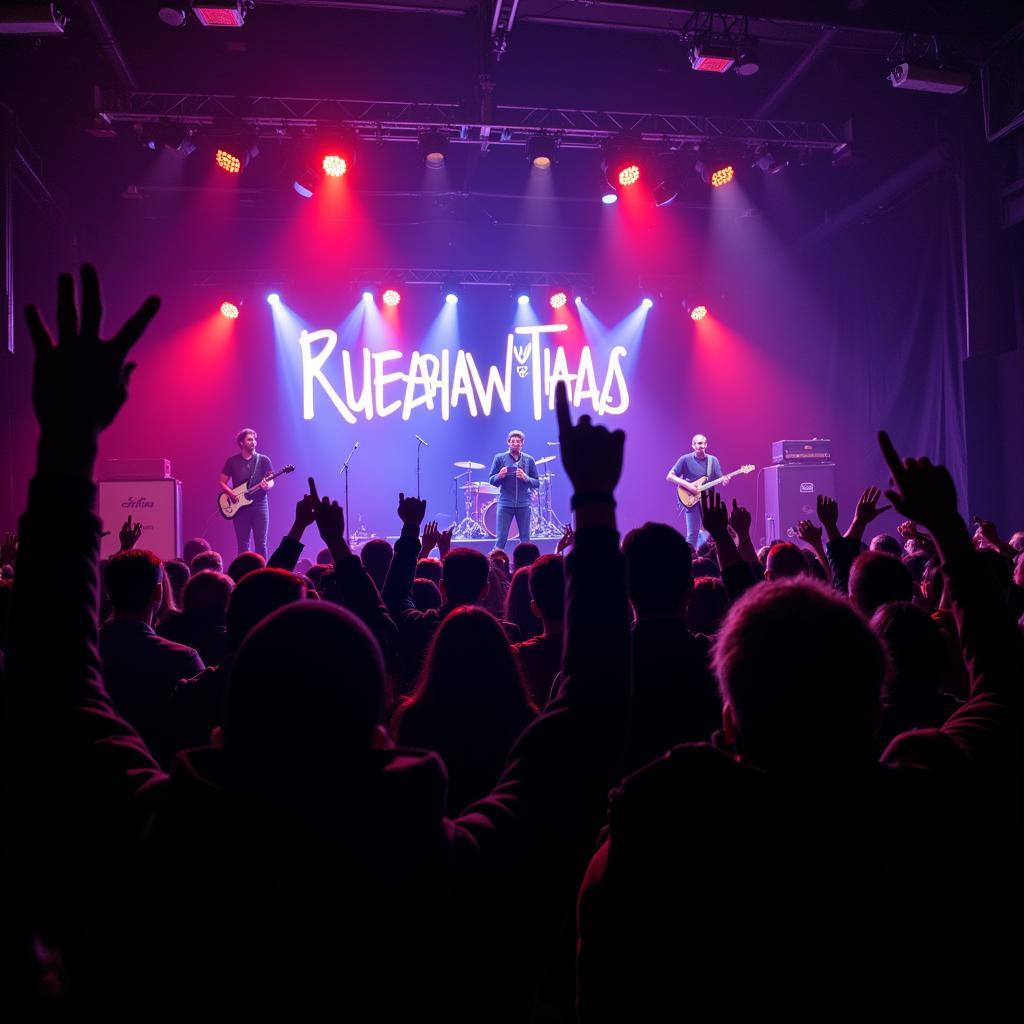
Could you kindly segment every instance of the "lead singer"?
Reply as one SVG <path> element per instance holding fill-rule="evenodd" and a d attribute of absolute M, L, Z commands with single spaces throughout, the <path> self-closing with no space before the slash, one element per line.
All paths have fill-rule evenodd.
<path fill-rule="evenodd" d="M 534 458 L 522 452 L 525 436 L 521 430 L 511 430 L 508 435 L 508 452 L 495 454 L 489 476 L 490 484 L 499 488 L 496 524 L 496 547 L 504 551 L 513 517 L 518 525 L 520 542 L 530 540 L 531 490 L 539 489 L 540 483 Z"/>

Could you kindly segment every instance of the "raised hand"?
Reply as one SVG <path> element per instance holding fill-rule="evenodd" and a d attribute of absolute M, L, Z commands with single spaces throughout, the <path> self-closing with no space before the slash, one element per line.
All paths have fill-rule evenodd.
<path fill-rule="evenodd" d="M 572 424 L 569 408 L 567 390 L 565 382 L 558 382 L 555 393 L 561 460 L 577 494 L 612 494 L 621 476 L 625 436 L 622 430 L 608 431 L 604 426 L 593 426 L 588 415 L 582 415 L 576 425 Z"/>
<path fill-rule="evenodd" d="M 900 514 L 928 528 L 942 544 L 943 535 L 947 542 L 962 530 L 966 537 L 966 526 L 958 512 L 955 486 L 946 466 L 935 466 L 926 458 L 901 460 L 887 433 L 881 430 L 878 435 L 879 444 L 891 474 L 892 488 L 885 492 L 886 497 Z"/>
<path fill-rule="evenodd" d="M 340 556 L 335 552 L 348 553 L 344 532 L 344 511 L 336 501 L 332 501 L 325 495 L 322 499 L 318 494 L 314 479 L 309 478 L 311 504 L 314 512 L 314 518 L 322 539 L 337 561 Z"/>
<path fill-rule="evenodd" d="M 729 519 L 729 524 L 737 535 L 741 539 L 749 535 L 752 519 L 750 512 L 744 507 L 738 505 L 736 499 L 732 499 L 732 509 Z"/>
<path fill-rule="evenodd" d="M 26 317 L 35 352 L 35 363 L 32 394 L 35 413 L 44 435 L 59 434 L 64 442 L 81 439 L 83 434 L 96 434 L 110 424 L 127 398 L 127 384 L 136 364 L 124 361 L 158 310 L 160 299 L 149 297 L 109 342 L 101 341 L 99 335 L 102 312 L 98 275 L 90 263 L 81 267 L 81 312 L 76 309 L 74 283 L 70 274 L 60 274 L 57 284 L 57 339 L 56 344 L 35 306 L 27 306 Z"/>
<path fill-rule="evenodd" d="M 557 542 L 555 554 L 560 556 L 564 550 L 572 545 L 574 541 L 574 533 L 571 525 L 566 525 L 562 535 Z"/>
<path fill-rule="evenodd" d="M 921 537 L 916 525 L 912 520 L 906 520 L 898 524 L 897 531 L 904 540 L 908 540 Z"/>
<path fill-rule="evenodd" d="M 119 532 L 120 551 L 127 551 L 132 549 L 138 541 L 141 535 L 143 529 L 142 524 L 137 522 L 133 524 L 131 514 L 122 525 Z"/>
<path fill-rule="evenodd" d="M 997 528 L 994 522 L 974 516 L 973 521 L 977 531 L 986 542 L 991 546 L 997 549 L 1002 549 L 1003 543 Z"/>
<path fill-rule="evenodd" d="M 823 532 L 822 527 L 816 526 L 809 520 L 803 519 L 798 522 L 796 529 L 796 533 L 799 539 L 816 550 L 821 550 L 823 543 L 822 538 Z"/>
<path fill-rule="evenodd" d="M 0 566 L 7 565 L 13 565 L 15 562 L 18 544 L 18 540 L 17 535 L 11 532 L 7 532 L 3 536 L 2 542 L 0 542 Z"/>
<path fill-rule="evenodd" d="M 437 539 L 438 553 L 441 560 L 444 560 L 450 550 L 451 546 L 454 527 L 449 527 L 447 530 L 438 532 Z"/>
<path fill-rule="evenodd" d="M 438 544 L 439 534 L 438 526 L 436 521 L 430 521 L 423 526 L 421 537 L 421 546 L 419 557 L 424 558 L 429 556 L 434 547 Z"/>
<path fill-rule="evenodd" d="M 426 501 L 412 496 L 407 498 L 404 494 L 400 492 L 397 512 L 404 526 L 414 526 L 418 529 L 424 518 L 426 509 Z"/>
<path fill-rule="evenodd" d="M 701 491 L 700 502 L 703 526 L 716 542 L 724 535 L 728 536 L 728 509 L 721 496 L 713 490 Z"/>
<path fill-rule="evenodd" d="M 816 507 L 817 515 L 830 541 L 837 539 L 840 535 L 838 529 L 839 506 L 835 499 L 825 495 L 819 494 L 817 498 Z"/>
<path fill-rule="evenodd" d="M 314 480 L 311 476 L 308 480 L 309 492 L 297 501 L 295 508 L 295 525 L 303 530 L 315 522 L 317 506 L 319 502 L 316 496 L 316 486 Z"/>
<path fill-rule="evenodd" d="M 877 503 L 881 497 L 882 493 L 878 487 L 870 486 L 863 491 L 857 505 L 848 535 L 855 533 L 859 536 L 863 534 L 864 529 L 880 514 L 893 506 L 885 505 L 878 507 Z"/>

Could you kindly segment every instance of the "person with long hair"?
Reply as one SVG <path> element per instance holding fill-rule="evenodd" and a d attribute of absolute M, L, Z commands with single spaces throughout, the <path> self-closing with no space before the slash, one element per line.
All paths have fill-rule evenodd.
<path fill-rule="evenodd" d="M 500 623 L 481 607 L 465 606 L 456 609 L 441 622 L 430 644 L 416 688 L 398 707 L 393 718 L 393 733 L 400 745 L 432 749 L 443 758 L 449 774 L 448 812 L 453 815 L 491 790 L 499 777 L 512 744 L 538 712 L 529 697 L 515 659 Z"/>

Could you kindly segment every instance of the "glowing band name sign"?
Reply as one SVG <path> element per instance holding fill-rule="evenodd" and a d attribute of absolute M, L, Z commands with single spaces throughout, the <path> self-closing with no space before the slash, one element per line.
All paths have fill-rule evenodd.
<path fill-rule="evenodd" d="M 543 336 L 567 330 L 565 323 L 519 327 L 508 337 L 503 368 L 492 364 L 483 375 L 472 354 L 461 349 L 433 353 L 362 350 L 361 384 L 357 387 L 353 365 L 353 352 L 341 351 L 341 380 L 337 387 L 327 377 L 323 368 L 338 344 L 337 333 L 331 330 L 303 331 L 298 340 L 301 351 L 304 419 L 314 418 L 314 383 L 318 385 L 345 421 L 354 425 L 360 415 L 368 420 L 398 413 L 406 421 L 418 407 L 440 412 L 443 420 L 449 420 L 452 410 L 464 406 L 471 416 L 490 415 L 496 403 L 508 414 L 512 411 L 515 376 L 531 394 L 534 420 L 540 420 L 545 407 L 554 410 L 555 384 L 564 380 L 575 408 L 587 403 L 596 415 L 622 415 L 629 407 L 629 395 L 621 364 L 628 351 L 621 345 L 611 348 L 600 388 L 591 347 L 583 346 L 572 371 L 563 346 L 544 346 Z"/>

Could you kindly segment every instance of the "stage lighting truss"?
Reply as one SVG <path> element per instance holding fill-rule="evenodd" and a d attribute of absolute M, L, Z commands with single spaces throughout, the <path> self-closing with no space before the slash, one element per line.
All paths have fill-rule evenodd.
<path fill-rule="evenodd" d="M 702 146 L 713 141 L 749 150 L 767 144 L 779 149 L 835 150 L 851 142 L 851 124 L 700 115 L 588 110 L 494 105 L 487 122 L 467 120 L 463 105 L 321 98 L 239 97 L 224 95 L 168 93 L 109 94 L 101 90 L 97 96 L 97 118 L 107 124 L 170 121 L 185 125 L 200 133 L 210 133 L 225 119 L 237 121 L 259 138 L 303 137 L 344 127 L 356 139 L 368 139 L 377 143 L 416 142 L 424 132 L 442 133 L 449 139 L 485 150 L 498 146 L 528 146 L 538 135 L 556 140 L 558 149 L 601 149 L 628 137 L 642 150 L 676 151 Z"/>

